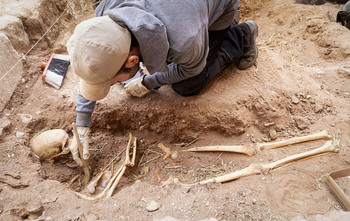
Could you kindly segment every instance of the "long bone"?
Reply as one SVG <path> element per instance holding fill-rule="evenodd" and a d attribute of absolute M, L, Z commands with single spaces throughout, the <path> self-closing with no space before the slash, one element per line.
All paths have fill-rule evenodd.
<path fill-rule="evenodd" d="M 84 199 L 91 200 L 97 200 L 102 199 L 105 195 L 106 193 L 106 198 L 110 198 L 113 193 L 115 189 L 122 177 L 126 169 L 126 167 L 131 166 L 131 167 L 135 165 L 136 154 L 137 144 L 137 138 L 133 137 L 131 133 L 129 133 L 129 139 L 126 150 L 126 158 L 123 164 L 119 169 L 112 177 L 110 181 L 106 187 L 101 193 L 94 197 L 87 196 L 83 194 L 76 192 L 74 193 L 78 196 Z M 133 155 L 131 161 L 130 158 L 130 150 L 131 146 L 133 149 Z M 133 144 L 132 146 L 132 142 L 133 140 Z"/>
<path fill-rule="evenodd" d="M 174 179 L 174 183 L 178 184 L 187 185 L 194 185 L 212 183 L 220 183 L 234 180 L 242 177 L 259 174 L 264 173 L 262 174 L 267 174 L 269 170 L 274 169 L 290 162 L 294 161 L 308 157 L 328 152 L 335 152 L 336 150 L 335 146 L 332 141 L 327 141 L 325 144 L 317 148 L 303 153 L 292 155 L 277 161 L 265 164 L 252 164 L 245 168 L 241 170 L 235 171 L 235 172 L 224 175 L 218 177 L 205 180 L 196 183 L 190 184 L 183 184 L 178 181 L 178 179 Z"/>
<path fill-rule="evenodd" d="M 125 171 L 127 166 L 133 167 L 135 163 L 136 155 L 137 139 L 135 136 L 134 140 L 133 145 L 131 145 L 131 140 L 133 139 L 131 132 L 129 135 L 130 137 L 128 144 L 128 147 L 126 153 L 126 159 L 124 164 L 121 168 L 121 170 L 115 181 L 111 187 L 107 192 L 107 198 L 111 197 L 116 187 L 119 182 Z M 133 147 L 133 153 L 131 161 L 130 159 L 130 150 L 131 146 Z"/>
<path fill-rule="evenodd" d="M 325 130 L 318 133 L 313 134 L 305 136 L 293 138 L 285 140 L 273 142 L 263 143 L 249 144 L 234 146 L 208 146 L 196 147 L 185 150 L 183 151 L 187 152 L 192 151 L 190 152 L 207 151 L 218 151 L 231 152 L 240 153 L 244 154 L 248 156 L 252 156 L 254 155 L 259 151 L 266 149 L 272 149 L 294 144 L 310 141 L 322 139 L 330 139 L 333 137 Z"/>

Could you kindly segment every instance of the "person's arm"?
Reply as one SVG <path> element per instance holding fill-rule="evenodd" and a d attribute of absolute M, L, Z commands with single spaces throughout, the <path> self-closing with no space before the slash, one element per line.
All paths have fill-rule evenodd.
<path fill-rule="evenodd" d="M 77 129 L 78 134 L 77 134 L 79 139 L 82 144 L 83 148 L 83 156 L 79 155 L 77 138 L 75 133 L 72 141 L 68 147 L 71 153 L 73 158 L 79 166 L 83 167 L 83 163 L 81 159 L 87 160 L 89 157 L 89 139 L 91 122 L 91 118 L 96 102 L 97 101 L 91 101 L 84 98 L 79 91 L 77 101 L 76 111 L 77 111 L 76 123 Z"/>
<path fill-rule="evenodd" d="M 76 125 L 82 127 L 90 127 L 91 125 L 91 121 L 92 113 L 93 113 L 96 102 L 97 101 L 91 101 L 83 97 L 79 91 L 77 99 L 76 113 L 77 111 L 76 120 Z"/>

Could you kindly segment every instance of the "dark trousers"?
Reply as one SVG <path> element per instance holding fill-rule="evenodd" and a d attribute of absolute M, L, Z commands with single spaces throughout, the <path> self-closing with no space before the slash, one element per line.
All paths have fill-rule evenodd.
<path fill-rule="evenodd" d="M 174 91 L 183 96 L 187 96 L 198 95 L 202 89 L 206 87 L 210 81 L 211 81 L 226 68 L 240 59 L 243 54 L 244 49 L 243 46 L 247 41 L 250 33 L 249 26 L 244 23 L 238 25 L 232 26 L 226 29 L 217 31 L 209 31 L 209 53 L 207 59 L 207 63 L 204 69 L 200 74 L 185 80 L 172 84 L 172 87 Z"/>

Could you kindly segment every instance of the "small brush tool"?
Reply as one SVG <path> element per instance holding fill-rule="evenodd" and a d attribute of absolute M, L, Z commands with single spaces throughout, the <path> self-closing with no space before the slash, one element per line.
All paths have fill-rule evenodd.
<path fill-rule="evenodd" d="M 40 68 L 44 69 L 42 77 L 42 80 L 57 89 L 58 89 L 62 86 L 63 80 L 67 72 L 68 68 L 70 64 L 69 55 L 65 55 L 57 54 L 53 53 L 47 63 L 42 63 Z"/>

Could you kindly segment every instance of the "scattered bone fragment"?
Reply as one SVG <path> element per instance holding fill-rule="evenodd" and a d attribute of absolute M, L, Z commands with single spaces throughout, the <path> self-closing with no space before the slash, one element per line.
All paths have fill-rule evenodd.
<path fill-rule="evenodd" d="M 147 205 L 147 206 L 146 208 L 148 212 L 152 212 L 156 211 L 160 208 L 160 204 L 157 202 L 153 200 Z"/>
<path fill-rule="evenodd" d="M 178 157 L 178 152 L 176 151 L 171 151 L 171 149 L 167 147 L 166 147 L 161 143 L 159 143 L 158 146 L 163 152 L 165 152 L 166 155 L 163 158 L 163 160 L 167 160 L 170 156 L 171 158 L 172 159 L 177 159 Z"/>
<path fill-rule="evenodd" d="M 87 196 L 83 194 L 75 192 L 76 195 L 84 199 L 91 200 L 98 200 L 104 198 L 102 197 L 107 197 L 107 198 L 111 197 L 115 189 L 122 177 L 127 167 L 131 167 L 135 165 L 136 154 L 137 144 L 137 137 L 133 137 L 133 136 L 130 132 L 129 135 L 129 139 L 126 150 L 126 156 L 125 160 L 123 164 L 119 169 L 112 177 L 110 181 L 106 187 L 101 193 L 94 197 Z M 132 152 L 129 150 L 132 149 Z M 132 156 L 129 155 L 132 154 Z"/>
<path fill-rule="evenodd" d="M 172 175 L 170 175 L 168 179 L 165 181 L 160 182 L 162 183 L 161 187 L 163 187 L 174 183 L 174 179 Z"/>
<path fill-rule="evenodd" d="M 168 159 L 171 153 L 171 149 L 167 147 L 166 147 L 161 143 L 159 143 L 158 146 L 163 152 L 165 152 L 166 155 L 163 157 L 163 161 L 164 160 Z"/>
<path fill-rule="evenodd" d="M 25 188 L 29 186 L 29 184 L 27 184 L 19 182 L 14 183 L 10 181 L 9 182 L 6 178 L 0 177 L 0 182 L 3 183 L 4 183 L 12 187 L 13 188 Z"/>
<path fill-rule="evenodd" d="M 91 181 L 87 186 L 87 189 L 90 194 L 91 194 L 95 193 L 96 189 L 96 187 L 98 183 L 102 177 L 105 172 L 108 172 L 106 171 L 103 173 L 101 173 L 93 179 Z"/>
<path fill-rule="evenodd" d="M 5 176 L 9 176 L 15 178 L 16 179 L 20 179 L 21 177 L 19 174 L 10 172 L 6 172 L 5 175 Z"/>
<path fill-rule="evenodd" d="M 74 160 L 74 162 L 70 162 L 66 163 L 66 166 L 73 169 L 80 167 L 79 166 Z"/>
<path fill-rule="evenodd" d="M 72 178 L 69 182 L 68 184 L 68 188 L 71 188 L 71 186 L 80 176 L 80 174 L 78 174 Z"/>
<path fill-rule="evenodd" d="M 139 130 L 142 131 L 148 129 L 150 126 L 151 125 L 150 122 L 145 123 L 144 125 L 140 126 Z"/>

